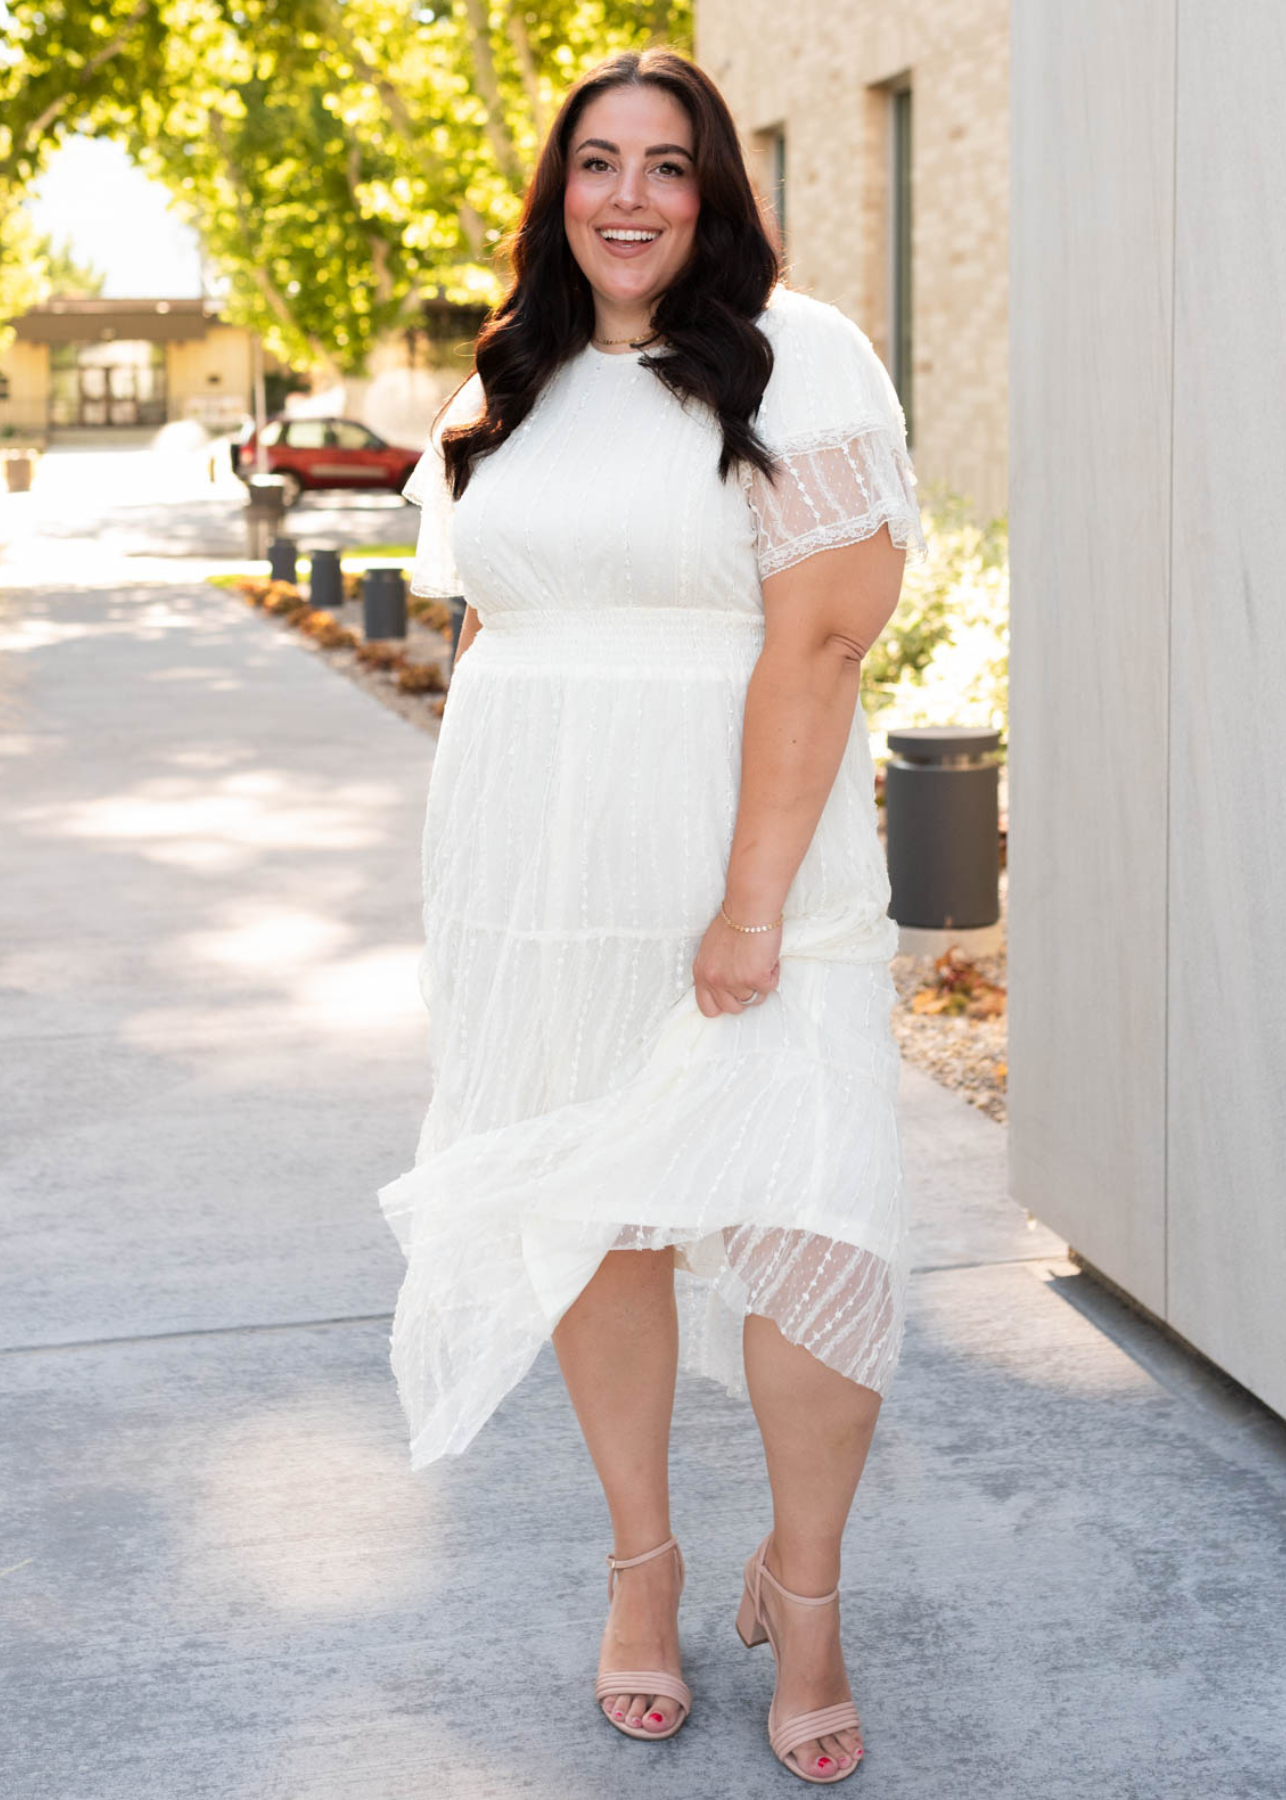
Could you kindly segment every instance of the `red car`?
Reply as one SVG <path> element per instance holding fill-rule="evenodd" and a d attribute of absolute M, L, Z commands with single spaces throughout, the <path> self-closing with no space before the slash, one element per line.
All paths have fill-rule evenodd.
<path fill-rule="evenodd" d="M 275 417 L 264 424 L 263 442 L 266 453 L 266 472 L 284 477 L 286 506 L 292 506 L 304 490 L 364 488 L 400 492 L 419 460 L 421 451 L 388 445 L 361 423 L 344 419 Z M 243 482 L 256 471 L 256 432 L 253 420 L 248 420 L 230 450 L 233 470 Z"/>

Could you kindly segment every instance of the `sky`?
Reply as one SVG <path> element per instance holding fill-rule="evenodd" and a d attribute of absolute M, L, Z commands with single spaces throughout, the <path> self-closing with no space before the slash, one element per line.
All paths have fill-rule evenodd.
<path fill-rule="evenodd" d="M 195 233 L 167 209 L 168 191 L 133 165 L 124 149 L 109 140 L 73 136 L 54 154 L 26 203 L 38 229 L 48 232 L 58 244 L 70 238 L 75 257 L 105 273 L 105 297 L 196 297 L 202 292 L 199 247 Z"/>

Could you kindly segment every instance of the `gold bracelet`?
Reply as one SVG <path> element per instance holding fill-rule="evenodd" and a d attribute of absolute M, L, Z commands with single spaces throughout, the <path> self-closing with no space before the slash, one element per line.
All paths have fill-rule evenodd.
<path fill-rule="evenodd" d="M 784 914 L 769 924 L 752 926 L 738 925 L 728 917 L 721 902 L 720 912 L 725 921 L 734 929 L 744 932 L 761 932 L 773 929 L 783 922 Z"/>

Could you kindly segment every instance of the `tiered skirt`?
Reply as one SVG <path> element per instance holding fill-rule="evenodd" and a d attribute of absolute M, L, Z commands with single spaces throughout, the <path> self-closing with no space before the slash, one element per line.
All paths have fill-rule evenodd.
<path fill-rule="evenodd" d="M 696 1005 L 691 964 L 722 897 L 737 804 L 745 691 L 764 639 L 758 611 L 611 607 L 590 611 L 491 613 L 455 669 L 429 784 L 423 843 L 424 948 L 419 966 L 432 1090 L 411 1169 L 379 1190 L 379 1204 L 407 1259 L 390 1337 L 390 1357 L 409 1428 L 412 1469 L 464 1448 L 527 1369 L 608 1250 L 675 1246 L 681 1365 L 744 1394 L 740 1335 L 746 1313 L 762 1314 L 840 1373 L 884 1394 L 897 1364 L 905 1310 L 907 1224 L 896 1111 L 899 1053 L 890 1028 L 896 936 L 876 818 L 867 725 L 859 707 L 831 794 L 785 903 L 779 987 L 743 1013 L 706 1018 Z"/>

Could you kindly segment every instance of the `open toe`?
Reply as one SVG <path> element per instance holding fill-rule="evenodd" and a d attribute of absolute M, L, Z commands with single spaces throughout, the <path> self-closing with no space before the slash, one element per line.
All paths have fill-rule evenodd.
<path fill-rule="evenodd" d="M 861 1754 L 848 1754 L 843 1747 L 856 1738 L 860 1745 L 860 1719 L 852 1699 L 785 1717 L 778 1714 L 776 1682 L 767 1720 L 770 1745 L 784 1768 L 813 1784 L 829 1784 L 853 1775 Z M 785 1588 L 765 1566 L 770 1533 L 746 1565 L 744 1591 L 735 1626 L 748 1648 L 768 1641 L 780 1673 L 777 1639 L 763 1600 L 763 1583 L 784 1599 L 812 1609 L 838 1601 L 838 1588 L 823 1596 L 798 1595 Z"/>
<path fill-rule="evenodd" d="M 674 1735 L 688 1718 L 692 1702 L 691 1691 L 679 1676 L 662 1670 L 608 1670 L 597 1675 L 594 1692 L 608 1721 L 625 1735 L 660 1740 Z M 685 1578 L 683 1559 L 676 1539 L 672 1537 L 654 1549 L 634 1558 L 622 1559 L 609 1554 L 608 1600 L 613 1596 L 616 1570 L 646 1562 L 673 1548 L 678 1562 L 680 1592 Z"/>

